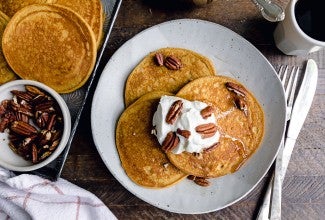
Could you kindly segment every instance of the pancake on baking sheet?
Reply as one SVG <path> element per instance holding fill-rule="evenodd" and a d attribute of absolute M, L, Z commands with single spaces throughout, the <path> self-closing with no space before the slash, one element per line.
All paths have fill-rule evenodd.
<path fill-rule="evenodd" d="M 0 85 L 9 81 L 13 80 L 17 78 L 13 71 L 11 70 L 6 61 L 4 55 L 3 57 L 1 41 L 4 30 L 6 26 L 9 21 L 9 17 L 8 17 L 3 13 L 0 10 Z"/>
<path fill-rule="evenodd" d="M 11 17 L 18 11 L 24 7 L 28 6 L 32 4 L 51 3 L 52 3 L 56 0 L 0 0 L 0 10 L 6 14 L 7 16 Z"/>
<path fill-rule="evenodd" d="M 9 22 L 4 32 L 2 43 L 4 55 L 9 65 L 17 75 L 24 79 L 29 79 L 39 81 L 51 87 L 60 93 L 68 93 L 73 91 L 84 85 L 91 73 L 95 64 L 97 47 L 95 37 L 92 31 L 83 18 L 73 11 L 65 7 L 47 4 L 35 4 L 23 8 L 14 15 Z"/>
<path fill-rule="evenodd" d="M 158 188 L 167 187 L 172 185 L 183 179 L 186 175 L 171 164 L 166 155 L 160 148 L 160 146 L 155 136 L 151 134 L 152 126 L 152 117 L 159 101 L 160 97 L 168 94 L 163 92 L 156 92 L 152 94 L 148 94 L 126 109 L 122 114 L 118 122 L 116 130 L 116 143 L 118 152 L 121 160 L 122 166 L 129 178 L 139 185 L 152 188 Z"/>
<path fill-rule="evenodd" d="M 172 93 L 176 93 L 183 86 L 190 81 L 200 77 L 215 75 L 215 71 L 214 64 L 206 57 L 190 50 L 179 48 L 162 48 L 147 55 L 135 68 L 128 77 L 125 88 L 125 105 L 128 106 L 141 96 L 152 91 L 164 91 Z M 156 58 L 156 54 L 161 54 L 164 60 L 170 56 L 176 57 L 180 61 L 181 65 L 180 69 L 175 70 L 167 68 L 165 64 L 158 65 Z"/>
<path fill-rule="evenodd" d="M 57 4 L 68 7 L 81 15 L 89 25 L 93 31 L 95 35 L 97 46 L 99 45 L 102 37 L 103 29 L 103 20 L 104 20 L 102 4 L 101 5 L 101 0 L 53 0 L 55 4 Z"/>
<path fill-rule="evenodd" d="M 194 154 L 186 152 L 179 154 L 174 154 L 170 151 L 167 152 L 168 157 L 173 164 L 181 170 L 186 173 L 202 177 L 216 177 L 228 174 L 238 170 L 243 163 L 249 158 L 258 147 L 262 140 L 264 133 L 264 114 L 262 108 L 252 94 L 247 90 L 238 82 L 228 77 L 222 76 L 210 76 L 197 79 L 184 86 L 176 95 L 176 96 L 193 101 L 193 100 L 202 101 L 215 107 L 215 111 L 216 123 L 221 136 L 219 145 L 211 151 Z M 240 110 L 238 106 L 238 97 L 246 103 L 246 110 Z M 228 82 L 234 83 L 240 87 L 239 92 L 226 86 Z"/>

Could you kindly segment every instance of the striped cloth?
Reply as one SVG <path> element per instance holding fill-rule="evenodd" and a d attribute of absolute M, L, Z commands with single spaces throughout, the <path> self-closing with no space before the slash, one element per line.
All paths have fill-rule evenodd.
<path fill-rule="evenodd" d="M 108 208 L 93 194 L 61 178 L 54 182 L 47 180 L 35 175 L 21 174 L 23 175 L 15 176 L 10 172 L 0 167 L 0 220 L 5 219 L 17 219 L 21 220 L 30 219 L 56 219 L 67 220 L 74 219 L 78 220 L 95 219 L 117 219 Z"/>

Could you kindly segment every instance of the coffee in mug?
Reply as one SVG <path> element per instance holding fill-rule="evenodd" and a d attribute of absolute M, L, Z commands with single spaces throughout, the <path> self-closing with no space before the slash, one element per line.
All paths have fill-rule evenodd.
<path fill-rule="evenodd" d="M 298 0 L 295 6 L 295 17 L 298 24 L 302 31 L 312 38 L 316 40 L 325 42 L 325 26 L 323 25 L 325 20 L 325 9 L 321 0 Z"/>
<path fill-rule="evenodd" d="M 291 0 L 288 5 L 286 9 L 286 16 L 284 20 L 278 24 L 274 32 L 274 39 L 277 47 L 284 53 L 288 55 L 306 55 L 309 53 L 317 51 L 325 47 L 325 29 L 321 22 L 325 21 L 325 11 L 321 0 Z"/>

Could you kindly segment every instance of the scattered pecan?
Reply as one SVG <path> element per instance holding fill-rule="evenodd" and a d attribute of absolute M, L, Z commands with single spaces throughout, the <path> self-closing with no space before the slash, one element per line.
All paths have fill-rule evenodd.
<path fill-rule="evenodd" d="M 165 59 L 164 65 L 169 69 L 173 70 L 177 70 L 181 68 L 182 66 L 182 64 L 180 60 L 176 57 L 171 55 L 172 56 L 167 56 Z"/>
<path fill-rule="evenodd" d="M 155 60 L 158 66 L 163 66 L 164 64 L 164 58 L 162 53 L 156 53 L 155 56 Z"/>
<path fill-rule="evenodd" d="M 202 124 L 197 126 L 195 129 L 197 133 L 201 134 L 202 138 L 208 138 L 213 136 L 217 131 L 217 126 L 213 123 L 209 123 L 205 124 Z"/>
<path fill-rule="evenodd" d="M 171 131 L 171 132 L 168 133 L 162 144 L 162 150 L 167 151 L 173 150 L 178 145 L 180 140 L 178 136 L 177 137 L 176 133 Z"/>
<path fill-rule="evenodd" d="M 240 110 L 244 112 L 245 116 L 248 116 L 248 109 L 246 101 L 239 97 L 236 97 L 234 101 L 236 107 Z"/>
<path fill-rule="evenodd" d="M 183 107 L 183 102 L 180 100 L 178 100 L 174 102 L 171 106 L 166 116 L 166 120 L 165 120 L 167 124 L 172 124 L 176 121 L 179 114 L 180 114 Z"/>
<path fill-rule="evenodd" d="M 203 186 L 201 187 L 206 187 L 210 185 L 210 180 L 209 182 L 206 178 L 194 176 L 195 175 L 189 175 L 188 174 L 187 179 L 191 180 L 198 185 Z"/>
<path fill-rule="evenodd" d="M 193 181 L 198 185 L 203 186 L 201 187 L 205 187 L 210 186 L 210 180 L 209 182 L 206 178 L 200 177 L 196 177 Z"/>
<path fill-rule="evenodd" d="M 195 178 L 195 176 L 193 175 L 189 175 L 188 174 L 187 179 L 192 180 L 196 179 Z"/>
<path fill-rule="evenodd" d="M 247 91 L 244 87 L 238 84 L 231 82 L 226 82 L 225 85 L 228 90 L 233 92 L 240 96 L 245 97 L 246 97 Z"/>
<path fill-rule="evenodd" d="M 200 113 L 203 119 L 205 119 L 211 116 L 214 112 L 214 108 L 212 106 L 208 106 L 206 107 L 200 111 Z"/>
<path fill-rule="evenodd" d="M 188 139 L 191 134 L 191 132 L 187 130 L 183 130 L 178 128 L 176 132 L 178 132 L 176 133 L 182 136 L 187 139 Z"/>

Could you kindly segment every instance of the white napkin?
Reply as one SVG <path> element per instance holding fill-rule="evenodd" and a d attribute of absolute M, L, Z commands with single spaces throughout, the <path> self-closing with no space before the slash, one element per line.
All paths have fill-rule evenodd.
<path fill-rule="evenodd" d="M 15 176 L 10 172 L 0 167 L 0 220 L 5 219 L 17 219 L 21 220 L 30 219 L 59 219 L 63 220 L 74 219 L 117 219 L 108 208 L 93 194 L 63 179 L 59 178 L 55 183 L 35 175 L 21 174 L 23 175 Z"/>

